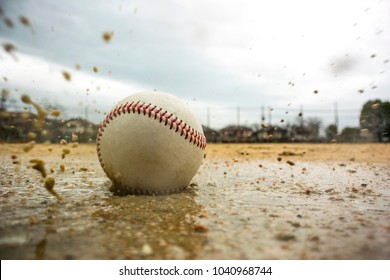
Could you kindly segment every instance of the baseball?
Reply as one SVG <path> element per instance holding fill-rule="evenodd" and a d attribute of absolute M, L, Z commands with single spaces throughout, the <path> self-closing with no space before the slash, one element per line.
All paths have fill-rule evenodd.
<path fill-rule="evenodd" d="M 190 182 L 200 167 L 206 145 L 206 140 L 201 125 L 194 115 L 182 101 L 170 94 L 156 91 L 147 91 L 130 96 L 117 103 L 101 124 L 97 136 L 97 152 L 100 163 L 106 175 L 112 182 L 111 191 L 120 194 L 160 194 L 176 192 L 188 186 Z"/>

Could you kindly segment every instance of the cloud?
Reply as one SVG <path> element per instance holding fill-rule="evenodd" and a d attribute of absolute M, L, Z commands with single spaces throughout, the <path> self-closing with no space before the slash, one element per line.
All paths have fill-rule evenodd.
<path fill-rule="evenodd" d="M 131 94 L 146 90 L 143 86 L 136 83 L 125 83 L 111 79 L 103 78 L 96 74 L 92 74 L 65 67 L 65 66 L 47 61 L 40 57 L 17 53 L 18 62 L 2 50 L 0 54 L 2 58 L 2 87 L 8 89 L 11 93 L 10 97 L 19 100 L 20 96 L 27 93 L 34 99 L 43 104 L 51 103 L 59 105 L 65 109 L 64 113 L 68 116 L 78 116 L 85 117 L 85 107 L 88 107 L 90 120 L 96 122 L 100 122 L 104 117 L 103 112 L 107 112 L 120 100 Z M 65 71 L 70 74 L 70 81 L 66 80 L 63 73 Z"/>
<path fill-rule="evenodd" d="M 170 92 L 187 101 L 197 112 L 203 123 L 207 122 L 206 108 L 211 108 L 211 125 L 220 126 L 237 121 L 236 107 L 241 107 L 241 120 L 248 123 L 259 122 L 261 107 L 275 107 L 274 118 L 282 118 L 286 108 L 293 112 L 303 106 L 309 114 L 319 112 L 324 108 L 330 108 L 321 116 L 326 124 L 333 121 L 333 104 L 338 101 L 340 110 L 346 110 L 345 118 L 339 118 L 343 125 L 358 125 L 359 110 L 366 100 L 376 98 L 388 99 L 390 90 L 389 63 L 384 62 L 390 58 L 390 36 L 386 28 L 389 3 L 365 1 L 344 2 L 332 1 L 317 3 L 310 1 L 184 1 L 146 2 L 94 1 L 94 5 L 87 9 L 78 1 L 74 0 L 58 3 L 43 0 L 31 2 L 6 1 L 2 10 L 14 20 L 21 14 L 28 16 L 35 30 L 35 36 L 20 24 L 11 29 L 0 23 L 0 30 L 3 42 L 11 41 L 17 46 L 18 52 L 27 62 L 31 59 L 45 67 L 33 70 L 43 76 L 51 66 L 57 74 L 65 68 L 73 73 L 72 83 L 65 83 L 60 90 L 48 84 L 45 92 L 40 84 L 32 84 L 23 59 L 19 61 L 20 65 L 10 70 L 16 78 L 19 74 L 18 83 L 26 86 L 41 98 L 66 100 L 68 109 L 85 100 L 85 87 L 95 87 L 99 84 L 100 90 L 90 94 L 88 98 L 103 106 L 107 106 L 105 90 L 110 93 L 112 87 L 122 94 L 109 96 L 119 98 L 123 93 L 138 89 L 155 89 Z M 115 32 L 109 44 L 102 40 L 102 34 L 107 31 Z M 73 71 L 75 64 L 81 64 L 81 71 Z M 92 73 L 93 66 L 99 67 L 99 73 Z M 353 108 L 354 114 L 348 113 Z"/>

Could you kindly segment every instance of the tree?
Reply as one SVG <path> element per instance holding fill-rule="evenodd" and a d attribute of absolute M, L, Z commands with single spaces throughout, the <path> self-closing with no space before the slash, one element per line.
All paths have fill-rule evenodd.
<path fill-rule="evenodd" d="M 333 124 L 331 124 L 325 129 L 325 133 L 328 140 L 332 140 L 335 139 L 335 138 L 337 134 L 337 125 Z"/>
<path fill-rule="evenodd" d="M 390 102 L 383 102 L 379 99 L 374 100 L 370 100 L 363 105 L 360 116 L 360 125 L 362 129 L 367 129 L 374 137 L 378 142 L 382 142 L 384 137 L 389 137 L 390 133 Z"/>
<path fill-rule="evenodd" d="M 307 119 L 307 127 L 308 139 L 316 141 L 319 139 L 319 132 L 322 121 L 318 118 L 314 117 Z"/>

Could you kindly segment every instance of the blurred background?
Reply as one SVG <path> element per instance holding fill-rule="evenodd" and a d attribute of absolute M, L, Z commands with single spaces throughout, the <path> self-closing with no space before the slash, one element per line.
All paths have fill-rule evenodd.
<path fill-rule="evenodd" d="M 10 142 L 45 141 L 56 143 L 76 133 L 80 142 L 94 142 L 99 123 L 117 102 L 129 95 L 142 91 L 155 90 L 168 92 L 184 100 L 199 118 L 209 142 L 297 142 L 301 141 L 322 142 L 338 141 L 347 142 L 388 142 L 390 133 L 390 0 L 322 1 L 248 1 L 204 1 L 103 1 L 0 0 L 0 88 L 1 92 L 0 115 L 0 141 Z M 27 95 L 46 112 L 42 114 L 32 102 L 22 102 L 22 95 Z M 37 127 L 35 121 L 41 116 L 44 120 L 43 127 Z"/>

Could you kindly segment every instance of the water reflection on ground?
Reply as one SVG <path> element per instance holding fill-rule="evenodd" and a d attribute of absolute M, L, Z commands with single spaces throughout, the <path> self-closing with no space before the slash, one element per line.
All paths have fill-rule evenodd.
<path fill-rule="evenodd" d="M 390 258 L 390 176 L 388 163 L 366 163 L 351 161 L 313 161 L 295 157 L 293 165 L 275 160 L 266 159 L 232 160 L 224 158 L 206 158 L 189 188 L 182 193 L 160 196 L 115 196 L 108 191 L 110 183 L 104 175 L 94 154 L 89 151 L 84 156 L 69 161 L 65 172 L 57 171 L 58 158 L 50 155 L 44 155 L 47 166 L 52 166 L 53 174 L 56 178 L 56 188 L 63 198 L 63 202 L 57 202 L 42 186 L 42 180 L 35 170 L 14 166 L 4 152 L 1 157 L 0 199 L 1 203 L 0 228 L 0 258 L 5 259 L 365 259 Z M 27 162 L 28 155 L 22 154 L 18 158 Z"/>

